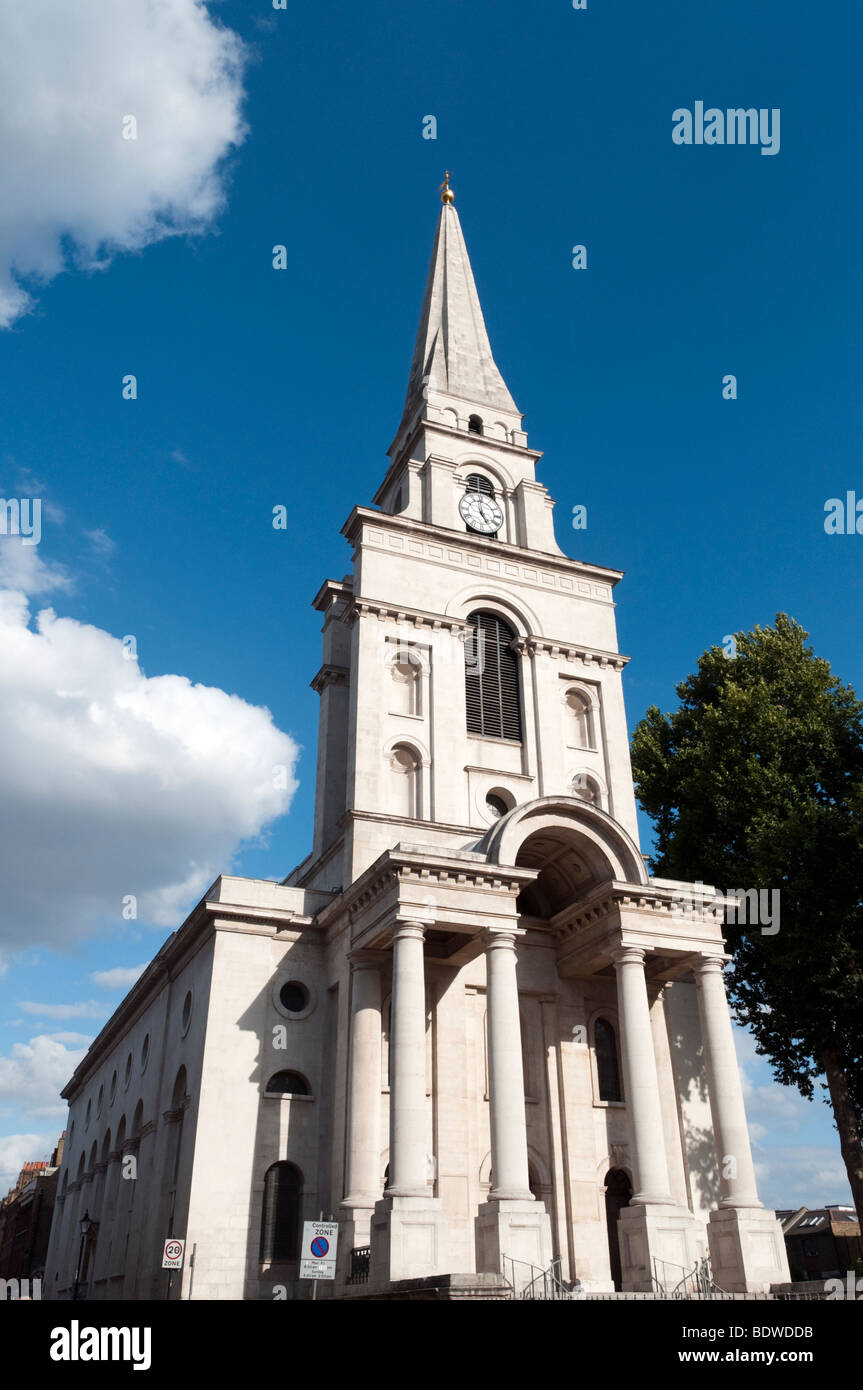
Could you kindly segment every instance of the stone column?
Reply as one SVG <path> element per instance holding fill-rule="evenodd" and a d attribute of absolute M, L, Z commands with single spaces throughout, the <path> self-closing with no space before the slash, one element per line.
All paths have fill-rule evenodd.
<path fill-rule="evenodd" d="M 620 1239 L 623 1286 L 624 1291 L 647 1291 L 659 1285 L 666 1288 L 675 1286 L 695 1265 L 696 1254 L 694 1218 L 688 1207 L 678 1207 L 671 1196 L 659 1080 L 644 965 L 645 953 L 640 947 L 618 946 L 610 951 L 616 969 L 626 1112 L 628 1123 L 635 1190 L 629 1206 L 620 1211 L 617 1224 Z"/>
<path fill-rule="evenodd" d="M 529 1186 L 527 1140 L 521 1033 L 517 986 L 515 941 L 523 932 L 514 927 L 488 929 L 485 934 L 487 982 L 487 1036 L 489 1079 L 492 1186 L 487 1202 L 479 1207 L 477 1222 L 477 1271 L 502 1273 L 522 1285 L 550 1264 L 552 1247 L 550 1220 L 543 1203 L 535 1201 Z"/>
<path fill-rule="evenodd" d="M 521 1029 L 516 976 L 516 930 L 487 930 L 486 937 L 487 984 L 487 1034 L 490 1105 L 492 1188 L 488 1200 L 508 1199 L 533 1201 L 529 1183 Z"/>
<path fill-rule="evenodd" d="M 346 1196 L 341 1205 L 350 1208 L 372 1208 L 381 1194 L 380 1157 L 381 1061 L 381 985 L 380 978 L 381 956 L 377 951 L 350 952 L 351 972 L 351 1025 L 348 1088 L 348 1125 L 346 1167 Z"/>
<path fill-rule="evenodd" d="M 398 923 L 393 935 L 392 1022 L 390 1041 L 391 1075 L 389 1175 L 388 1193 L 393 1196 L 427 1196 L 426 1123 L 426 1015 L 423 946 L 425 928 L 421 922 Z"/>
<path fill-rule="evenodd" d="M 720 1207 L 762 1207 L 758 1199 L 741 1083 L 723 977 L 723 959 L 718 957 L 701 957 L 694 966 L 701 1023 L 702 1039 L 721 1190 Z"/>
<path fill-rule="evenodd" d="M 765 1291 L 790 1279 L 783 1232 L 774 1212 L 765 1209 L 758 1200 L 740 1077 L 722 972 L 724 955 L 700 957 L 694 964 L 705 1064 L 720 1181 L 719 1207 L 710 1213 L 707 1232 L 711 1256 L 712 1276 L 718 1286 L 730 1292 L 748 1293 Z"/>
<path fill-rule="evenodd" d="M 620 947 L 611 952 L 616 970 L 626 1107 L 632 1141 L 635 1186 L 631 1204 L 671 1204 L 657 1073 L 644 968 L 644 950 L 631 947 Z"/>
<path fill-rule="evenodd" d="M 371 1283 L 380 1286 L 406 1279 L 425 1278 L 446 1272 L 446 1221 L 438 1198 L 429 1191 L 427 1175 L 426 1016 L 423 946 L 425 927 L 421 921 L 399 921 L 393 931 L 392 1020 L 390 1042 L 391 1070 L 389 1183 L 384 1197 L 375 1204 L 371 1225 Z"/>

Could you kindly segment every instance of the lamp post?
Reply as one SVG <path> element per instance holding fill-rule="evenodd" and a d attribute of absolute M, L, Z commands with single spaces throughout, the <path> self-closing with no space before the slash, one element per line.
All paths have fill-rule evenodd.
<path fill-rule="evenodd" d="M 73 1301 L 78 1301 L 79 1293 L 86 1243 L 93 1224 L 89 1217 L 89 1213 L 86 1209 L 84 1215 L 80 1222 L 81 1239 L 73 1293 Z"/>

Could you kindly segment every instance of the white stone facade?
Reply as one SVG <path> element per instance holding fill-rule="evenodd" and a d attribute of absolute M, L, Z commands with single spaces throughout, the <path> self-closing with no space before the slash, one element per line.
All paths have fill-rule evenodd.
<path fill-rule="evenodd" d="M 314 602 L 323 615 L 323 663 L 313 683 L 321 698 L 314 850 L 283 884 L 221 877 L 124 1001 L 68 1084 L 69 1134 L 46 1276 L 47 1296 L 72 1297 L 77 1272 L 89 1298 L 164 1298 L 161 1246 L 168 1234 L 186 1238 L 188 1259 L 170 1294 L 195 1299 L 298 1297 L 296 1223 L 330 1214 L 341 1222 L 337 1297 L 386 1292 L 393 1280 L 508 1270 L 522 1280 L 558 1259 L 561 1277 L 599 1290 L 673 1285 L 709 1253 L 718 1286 L 749 1292 L 789 1278 L 779 1223 L 759 1205 L 722 976 L 722 907 L 711 891 L 649 878 L 639 848 L 612 593 L 621 573 L 566 558 L 554 540 L 552 509 L 517 409 L 493 361 L 455 208 L 443 206 L 404 414 L 374 508 L 355 507 L 343 530 L 354 552 L 351 574 L 323 585 Z M 484 532 L 465 525 L 465 495 L 480 497 Z M 98 1223 L 80 1263 L 79 1219 L 85 1208 Z M 266 1093 L 273 1076 L 292 1076 L 283 1094 Z"/>

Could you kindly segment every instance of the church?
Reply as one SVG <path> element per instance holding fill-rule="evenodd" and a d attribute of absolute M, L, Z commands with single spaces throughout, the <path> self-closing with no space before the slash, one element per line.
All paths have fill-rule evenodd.
<path fill-rule="evenodd" d="M 298 1261 L 303 1222 L 323 1217 L 339 1223 L 336 1278 L 317 1289 L 318 1297 L 478 1296 L 506 1282 L 522 1291 L 543 1278 L 590 1293 L 684 1289 L 697 1274 L 725 1292 L 754 1293 L 789 1279 L 781 1227 L 759 1200 L 724 982 L 723 899 L 708 888 L 650 877 L 639 845 L 614 610 L 620 571 L 568 558 L 554 539 L 553 510 L 517 405 L 493 357 L 448 175 L 402 416 L 373 505 L 355 505 L 342 530 L 353 554 L 349 574 L 323 582 L 313 602 L 322 619 L 321 665 L 311 682 L 320 699 L 314 838 L 310 855 L 281 882 L 222 875 L 168 940 L 95 1040 L 62 1093 L 71 1107 L 44 1284 L 45 1298 L 251 1300 L 308 1298 Z M 166 1238 L 186 1241 L 182 1270 L 162 1270 Z"/>

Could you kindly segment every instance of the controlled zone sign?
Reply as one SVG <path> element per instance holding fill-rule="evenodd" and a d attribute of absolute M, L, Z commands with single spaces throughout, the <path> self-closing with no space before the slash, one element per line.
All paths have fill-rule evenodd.
<path fill-rule="evenodd" d="M 300 1267 L 300 1278 L 323 1279 L 334 1279 L 336 1275 L 336 1261 L 338 1237 L 338 1222 L 313 1221 L 304 1223 Z"/>
<path fill-rule="evenodd" d="M 164 1244 L 162 1263 L 162 1269 L 182 1269 L 185 1241 L 174 1238 L 167 1238 Z"/>

